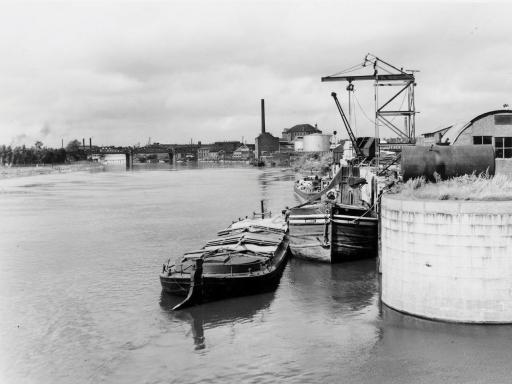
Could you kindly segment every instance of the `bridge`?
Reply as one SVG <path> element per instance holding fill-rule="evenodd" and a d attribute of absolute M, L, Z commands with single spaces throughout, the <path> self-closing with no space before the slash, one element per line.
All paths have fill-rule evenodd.
<path fill-rule="evenodd" d="M 86 153 L 90 154 L 92 159 L 104 159 L 110 155 L 124 155 L 124 160 L 127 166 L 131 167 L 134 162 L 149 162 L 162 160 L 171 163 L 182 160 L 197 160 L 197 153 L 200 143 L 196 144 L 155 144 L 142 147 L 96 147 L 84 148 Z M 115 161 L 121 163 L 123 158 L 122 156 L 117 156 Z"/>

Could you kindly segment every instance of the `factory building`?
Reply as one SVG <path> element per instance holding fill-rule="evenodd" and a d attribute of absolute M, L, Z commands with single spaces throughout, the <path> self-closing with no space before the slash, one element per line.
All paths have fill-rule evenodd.
<path fill-rule="evenodd" d="M 261 103 L 261 134 L 255 138 L 255 155 L 258 160 L 263 156 L 267 156 L 279 151 L 279 138 L 272 135 L 265 130 L 265 110 L 264 101 L 262 98 Z"/>
<path fill-rule="evenodd" d="M 271 134 L 267 132 L 262 132 L 255 140 L 255 153 L 257 158 L 260 158 L 262 156 L 267 156 L 279 151 L 279 138 L 275 137 Z"/>
<path fill-rule="evenodd" d="M 487 112 L 477 116 L 467 122 L 455 124 L 446 128 L 433 132 L 424 134 L 417 144 L 426 145 L 434 144 L 449 145 L 479 145 L 488 144 L 493 145 L 495 151 L 496 163 L 496 171 L 510 173 L 509 170 L 512 171 L 512 110 L 508 109 L 501 109 Z"/>

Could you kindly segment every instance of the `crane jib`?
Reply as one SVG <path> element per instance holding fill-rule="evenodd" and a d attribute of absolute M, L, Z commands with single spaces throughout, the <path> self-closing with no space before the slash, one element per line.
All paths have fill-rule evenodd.
<path fill-rule="evenodd" d="M 355 150 L 357 157 L 361 158 L 365 157 L 361 149 L 358 145 L 354 134 L 343 110 L 335 92 L 332 92 L 331 95 L 335 101 L 337 107 L 350 139 L 354 150 Z"/>

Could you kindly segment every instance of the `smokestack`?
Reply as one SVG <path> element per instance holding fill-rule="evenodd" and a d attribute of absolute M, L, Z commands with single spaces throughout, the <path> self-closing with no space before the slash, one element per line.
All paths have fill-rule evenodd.
<path fill-rule="evenodd" d="M 81 139 L 83 140 L 83 150 L 85 150 L 85 138 Z"/>
<path fill-rule="evenodd" d="M 262 134 L 265 133 L 265 110 L 264 99 L 261 99 L 261 110 L 262 128 Z"/>
<path fill-rule="evenodd" d="M 89 138 L 89 146 L 91 154 L 92 156 L 92 138 Z"/>

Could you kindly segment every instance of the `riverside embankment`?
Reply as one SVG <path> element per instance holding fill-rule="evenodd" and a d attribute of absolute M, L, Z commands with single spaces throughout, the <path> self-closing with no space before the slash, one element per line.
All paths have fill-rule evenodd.
<path fill-rule="evenodd" d="M 46 165 L 15 166 L 0 166 L 0 179 L 19 177 L 24 177 L 40 175 L 44 175 L 82 171 L 91 171 L 104 169 L 104 165 L 97 163 L 83 162 L 79 162 L 70 164 Z"/>

